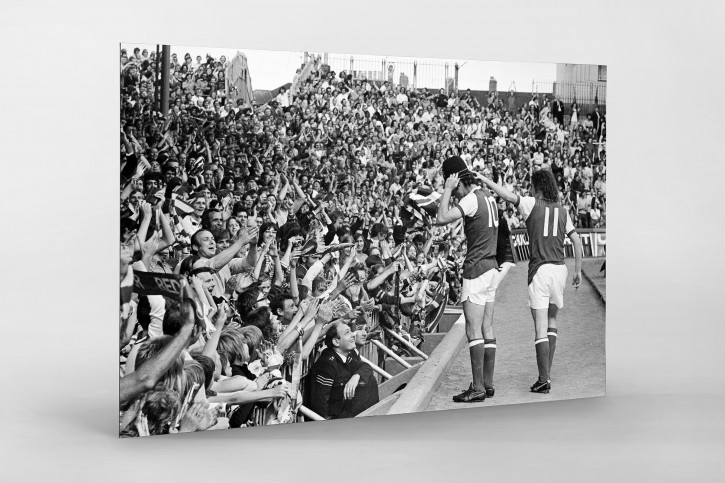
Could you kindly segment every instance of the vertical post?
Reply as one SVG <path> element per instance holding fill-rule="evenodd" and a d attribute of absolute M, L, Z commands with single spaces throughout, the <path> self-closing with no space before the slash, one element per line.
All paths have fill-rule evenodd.
<path fill-rule="evenodd" d="M 455 67 L 454 80 L 454 85 L 455 93 L 458 94 L 458 90 L 459 90 L 458 86 L 459 82 L 459 64 L 455 63 L 454 69 Z"/>
<path fill-rule="evenodd" d="M 447 63 L 446 61 L 445 66 L 444 85 L 446 94 L 449 95 L 450 93 L 449 86 L 448 86 L 449 66 L 448 61 Z"/>
<path fill-rule="evenodd" d="M 400 305 L 400 279 L 401 267 L 398 267 L 395 277 L 395 288 L 396 310 L 396 316 L 399 322 L 402 325 Z"/>
<path fill-rule="evenodd" d="M 350 56 L 350 66 L 349 73 L 351 76 L 353 72 L 354 62 L 354 57 L 352 56 Z"/>
<path fill-rule="evenodd" d="M 413 81 L 412 83 L 414 88 L 417 88 L 417 61 L 414 61 L 413 68 Z"/>
<path fill-rule="evenodd" d="M 386 80 L 386 60 L 384 59 L 382 59 L 381 76 L 381 80 L 382 78 L 383 82 Z"/>
<path fill-rule="evenodd" d="M 161 112 L 163 116 L 167 116 L 169 104 L 169 91 L 170 49 L 170 45 L 163 45 L 162 50 L 161 81 L 162 79 L 161 92 Z"/>
<path fill-rule="evenodd" d="M 328 60 L 328 53 L 326 52 L 324 53 L 323 62 L 324 64 L 329 65 Z"/>
<path fill-rule="evenodd" d="M 159 46 L 157 43 L 156 48 L 155 68 L 154 85 L 154 110 L 159 111 L 160 109 L 159 89 L 160 85 L 159 72 L 160 52 Z"/>

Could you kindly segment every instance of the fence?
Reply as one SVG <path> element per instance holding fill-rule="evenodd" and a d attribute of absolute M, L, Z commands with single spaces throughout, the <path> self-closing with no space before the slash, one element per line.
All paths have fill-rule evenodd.
<path fill-rule="evenodd" d="M 359 55 L 345 56 L 337 54 L 323 54 L 323 63 L 328 64 L 332 70 L 337 73 L 344 71 L 352 75 L 354 79 L 365 79 L 383 82 L 389 81 L 396 85 L 405 87 L 438 89 L 443 88 L 450 92 L 454 89 L 455 65 L 444 61 L 419 61 L 406 58 L 371 56 Z"/>
<path fill-rule="evenodd" d="M 583 250 L 583 256 L 587 258 L 602 257 L 606 256 L 606 230 L 602 229 L 576 229 L 582 242 Z M 510 240 L 515 262 L 529 260 L 530 256 L 529 238 L 526 229 L 515 229 L 511 231 Z M 567 236 L 564 243 L 565 257 L 574 257 L 574 250 L 573 245 Z"/>
<path fill-rule="evenodd" d="M 595 106 L 599 105 L 602 113 L 606 114 L 607 92 L 607 83 L 603 81 L 601 82 L 568 82 L 532 81 L 532 92 L 539 93 L 552 93 L 552 101 L 557 95 L 569 109 L 575 98 L 579 107 L 579 119 L 594 112 Z"/>

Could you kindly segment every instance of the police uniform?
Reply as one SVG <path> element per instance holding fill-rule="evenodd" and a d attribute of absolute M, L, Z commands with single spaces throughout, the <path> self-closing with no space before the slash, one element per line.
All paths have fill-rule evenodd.
<path fill-rule="evenodd" d="M 379 398 L 377 383 L 370 365 L 361 361 L 360 358 L 351 353 L 346 361 L 334 349 L 326 348 L 322 352 L 312 367 L 309 374 L 309 385 L 310 389 L 309 406 L 314 412 L 327 419 L 333 419 L 353 417 L 378 402 Z M 344 400 L 344 387 L 355 373 L 361 377 L 352 400 Z"/>

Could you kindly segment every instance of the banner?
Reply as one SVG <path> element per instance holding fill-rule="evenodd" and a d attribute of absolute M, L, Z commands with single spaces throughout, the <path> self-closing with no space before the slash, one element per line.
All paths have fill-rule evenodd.
<path fill-rule="evenodd" d="M 180 298 L 183 287 L 183 279 L 182 275 L 145 272 L 134 269 L 133 276 L 133 291 L 140 295 L 160 295 L 172 298 Z"/>
<path fill-rule="evenodd" d="M 580 237 L 582 245 L 584 258 L 602 258 L 606 256 L 606 229 L 592 229 L 578 228 L 576 231 Z M 510 234 L 510 240 L 513 254 L 516 263 L 530 259 L 529 237 L 526 229 L 513 229 Z M 574 257 L 574 251 L 572 241 L 567 237 L 565 237 L 564 248 L 566 257 Z"/>

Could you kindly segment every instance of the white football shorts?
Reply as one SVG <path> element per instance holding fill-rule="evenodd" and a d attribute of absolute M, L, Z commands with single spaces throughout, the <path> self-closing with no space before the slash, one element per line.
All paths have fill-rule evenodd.
<path fill-rule="evenodd" d="M 564 290 L 568 274 L 568 271 L 565 265 L 557 265 L 548 263 L 539 267 L 531 283 L 528 287 L 529 299 L 529 306 L 533 309 L 549 309 L 549 304 L 553 304 L 561 309 L 564 305 Z"/>
<path fill-rule="evenodd" d="M 497 269 L 492 269 L 474 279 L 469 279 L 463 278 L 462 289 L 462 294 L 461 298 L 462 302 L 468 300 L 473 303 L 480 305 L 484 305 L 495 300 L 495 294 L 498 283 L 498 277 L 499 273 Z"/>

